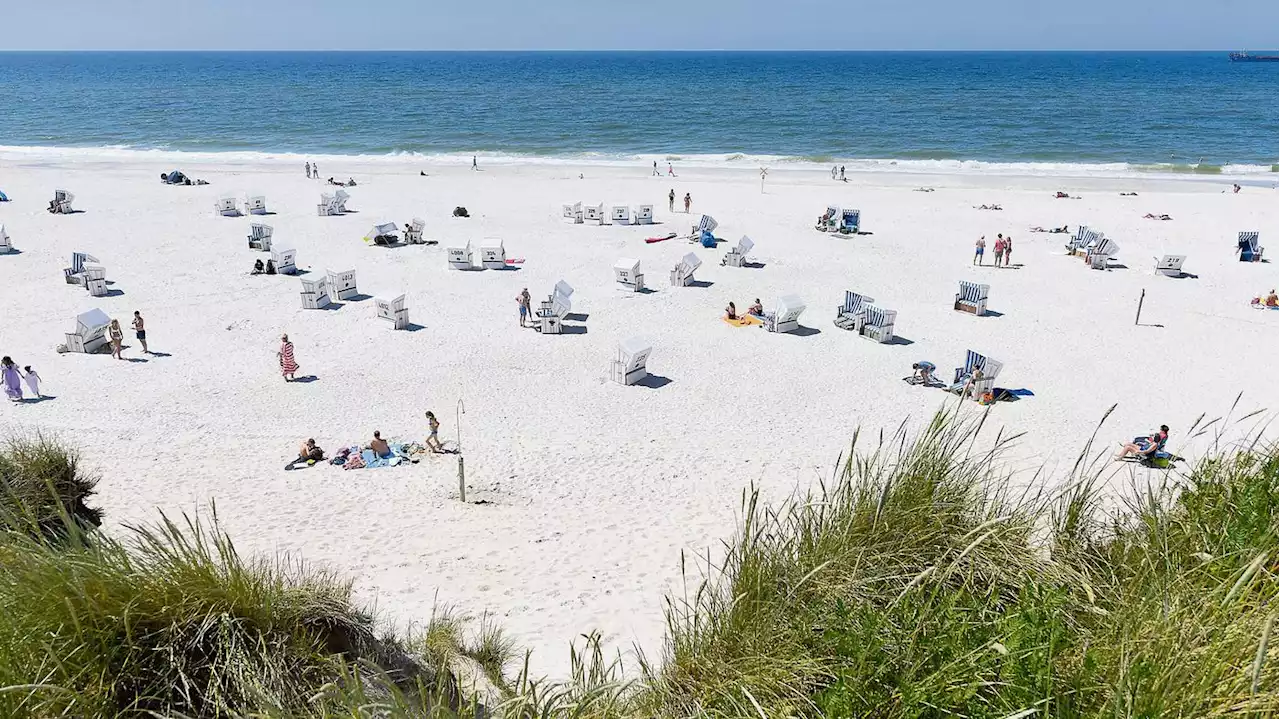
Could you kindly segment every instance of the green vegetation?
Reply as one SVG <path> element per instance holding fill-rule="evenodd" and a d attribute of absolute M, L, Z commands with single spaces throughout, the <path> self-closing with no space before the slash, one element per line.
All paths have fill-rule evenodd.
<path fill-rule="evenodd" d="M 410 638 L 378 637 L 374 621 L 351 604 L 349 583 L 297 564 L 243 560 L 222 533 L 193 521 L 130 529 L 123 538 L 86 539 L 78 521 L 53 534 L 15 523 L 0 524 L 0 716 L 115 716 L 446 717 L 474 714 L 477 700 L 497 715 L 519 717 L 1045 717 L 1277 717 L 1277 448 L 1261 441 L 1214 455 L 1185 472 L 1142 471 L 1120 501 L 1100 487 L 1113 466 L 1086 447 L 1069 478 L 1012 477 L 1000 468 L 1014 438 L 998 437 L 991 449 L 977 449 L 979 425 L 940 415 L 915 439 L 898 433 L 863 451 L 858 438 L 830 481 L 813 494 L 771 509 L 747 492 L 742 529 L 717 558 L 697 559 L 698 574 L 712 578 L 667 603 L 668 639 L 661 661 L 629 671 L 591 635 L 574 651 L 572 677 L 551 683 L 512 666 L 512 647 L 487 620 L 468 641 L 456 616 L 443 610 Z M 58 467 L 58 477 L 75 479 L 74 457 L 59 463 L 47 444 L 41 462 L 0 458 L 6 484 L 32 485 L 40 474 L 10 467 Z M 23 508 L 44 505 L 28 492 Z"/>
<path fill-rule="evenodd" d="M 50 439 L 39 435 L 12 439 L 0 451 L 0 533 L 14 530 L 53 540 L 66 536 L 69 524 L 80 530 L 91 530 L 101 524 L 101 512 L 86 505 L 86 500 L 93 495 L 97 479 L 80 472 L 78 454 Z"/>

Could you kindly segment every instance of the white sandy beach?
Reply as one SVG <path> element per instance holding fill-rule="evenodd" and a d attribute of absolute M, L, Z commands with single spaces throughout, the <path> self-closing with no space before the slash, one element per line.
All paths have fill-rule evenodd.
<path fill-rule="evenodd" d="M 325 184 L 303 177 L 302 158 L 217 165 L 206 157 L 185 159 L 0 152 L 0 220 L 21 254 L 0 255 L 0 352 L 38 370 L 51 401 L 0 405 L 0 421 L 10 432 L 43 429 L 73 441 L 102 478 L 97 499 L 114 527 L 211 507 L 243 553 L 288 552 L 355 578 L 359 594 L 397 622 L 423 621 L 437 604 L 490 615 L 535 654 L 535 670 L 562 673 L 570 640 L 594 628 L 615 646 L 660 650 L 663 593 L 680 589 L 680 552 L 700 553 L 732 535 L 744 490 L 755 482 L 774 500 L 827 475 L 857 429 L 892 432 L 905 418 L 917 425 L 951 398 L 944 392 L 905 385 L 912 361 L 930 360 L 947 381 L 970 348 L 1005 362 L 998 385 L 1034 394 L 993 408 L 984 434 L 1025 432 L 1010 460 L 1029 471 L 1044 462 L 1065 472 L 1108 408 L 1118 405 L 1100 434 L 1106 449 L 1166 422 L 1172 451 L 1191 457 L 1209 449 L 1210 436 L 1190 440 L 1185 431 L 1202 413 L 1220 417 L 1244 390 L 1237 416 L 1264 407 L 1269 437 L 1278 395 L 1277 312 L 1253 310 L 1248 300 L 1278 285 L 1276 264 L 1236 261 L 1236 232 L 1260 229 L 1267 256 L 1280 256 L 1277 190 L 1251 186 L 1233 195 L 1225 178 L 1075 178 L 867 173 L 836 184 L 823 169 L 774 168 L 762 193 L 756 169 L 681 168 L 676 179 L 649 177 L 648 161 L 629 167 L 516 164 L 426 166 L 405 158 L 370 163 L 319 157 L 322 177 L 356 178 L 346 217 L 318 217 L 315 207 Z M 416 332 L 395 331 L 376 319 L 371 298 L 323 311 L 300 309 L 298 278 L 247 274 L 258 253 L 245 247 L 249 223 L 271 223 L 277 245 L 294 245 L 301 269 L 355 269 L 364 295 L 405 292 Z M 422 440 L 425 410 L 434 410 L 453 441 L 458 400 L 465 401 L 461 438 L 472 505 L 457 502 L 456 459 L 448 454 L 405 467 L 350 471 L 328 466 L 283 472 L 301 439 L 313 436 L 325 450 L 382 436 Z M 526 286 L 538 302 L 560 278 L 569 282 L 585 333 L 545 336 L 518 326 L 514 297 Z M 54 352 L 79 313 L 98 306 L 126 326 L 127 359 Z M 791 293 L 807 301 L 805 337 L 722 323 L 722 308 Z M 901 344 L 880 345 L 832 326 L 845 289 L 858 290 L 897 312 Z M 1063 253 L 1064 235 L 1029 233 L 1030 225 L 1098 228 L 1121 245 L 1117 270 L 1096 272 Z M 659 225 L 626 227 L 570 225 L 559 217 L 563 201 L 653 204 Z M 660 387 L 623 387 L 605 378 L 618 341 L 635 335 L 653 340 L 649 370 L 670 382 Z M 448 271 L 444 247 L 501 237 L 510 257 L 526 258 L 518 271 Z M 89 252 L 104 264 L 117 296 L 94 299 L 62 279 L 72 251 Z M 418 215 L 436 246 L 372 247 L 360 239 L 375 222 L 405 223 Z M 714 252 L 680 239 L 649 245 L 642 238 L 687 231 L 702 211 L 714 215 L 727 242 Z M 831 237 L 811 228 L 828 204 L 860 208 L 867 236 Z M 959 279 L 989 283 L 991 316 L 978 318 L 951 309 Z M 265 194 L 272 216 L 223 218 L 211 211 L 219 195 Z M 637 257 L 653 294 L 620 292 L 610 267 L 621 257 Z M 274 357 L 282 331 L 292 336 L 307 383 L 284 383 Z M 690 249 L 702 257 L 701 287 L 671 288 L 666 273 Z M 754 239 L 757 268 L 721 268 L 720 257 L 744 233 Z M 995 233 L 1013 234 L 1015 269 L 991 268 Z M 127 327 L 134 309 L 146 316 L 150 347 L 169 356 L 145 357 Z M 1187 254 L 1184 280 L 1154 275 L 1156 255 Z M 78 214 L 55 217 L 44 210 L 56 187 L 74 192 Z M 157 175 L 175 167 L 212 185 L 164 187 Z M 693 196 L 693 216 L 667 212 L 667 190 Z M 987 236 L 986 268 L 971 266 L 974 240 Z M 1138 297 L 1145 289 L 1144 326 L 1133 326 Z M 1255 421 L 1226 430 L 1229 439 L 1261 426 Z M 1000 213 L 971 209 L 982 202 L 1002 204 Z M 458 204 L 469 208 L 471 219 L 449 217 Z M 1169 222 L 1142 219 L 1147 212 L 1173 215 Z M 1117 465 L 1119 487 L 1135 466 Z M 1083 199 L 1053 199 L 1059 188 Z"/>

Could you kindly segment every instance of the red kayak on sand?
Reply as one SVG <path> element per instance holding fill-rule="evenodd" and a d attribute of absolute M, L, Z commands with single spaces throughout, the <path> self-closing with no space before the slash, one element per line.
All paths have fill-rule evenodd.
<path fill-rule="evenodd" d="M 645 241 L 646 243 L 651 244 L 668 240 L 673 239 L 677 237 L 677 233 L 673 232 L 664 237 L 656 237 L 646 238 Z"/>

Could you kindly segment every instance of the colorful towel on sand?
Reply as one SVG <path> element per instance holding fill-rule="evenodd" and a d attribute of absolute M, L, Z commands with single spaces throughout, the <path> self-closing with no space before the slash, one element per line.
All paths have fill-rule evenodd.
<path fill-rule="evenodd" d="M 750 315 L 741 316 L 734 320 L 722 315 L 722 319 L 725 323 L 735 327 L 740 327 L 764 324 L 761 318 Z"/>
<path fill-rule="evenodd" d="M 294 356 L 294 348 L 291 342 L 282 343 L 279 355 L 280 366 L 282 374 L 287 375 L 296 373 L 299 368 Z"/>

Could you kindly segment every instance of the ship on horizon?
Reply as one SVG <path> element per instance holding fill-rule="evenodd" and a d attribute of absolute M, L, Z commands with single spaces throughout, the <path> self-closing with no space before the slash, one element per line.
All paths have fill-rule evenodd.
<path fill-rule="evenodd" d="M 1229 54 L 1229 60 L 1232 62 L 1276 62 L 1280 61 L 1280 56 L 1274 55 L 1257 55 L 1246 52 L 1234 52 Z"/>

